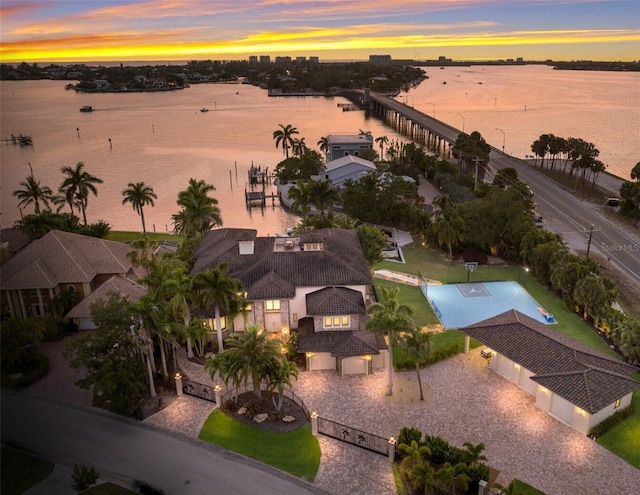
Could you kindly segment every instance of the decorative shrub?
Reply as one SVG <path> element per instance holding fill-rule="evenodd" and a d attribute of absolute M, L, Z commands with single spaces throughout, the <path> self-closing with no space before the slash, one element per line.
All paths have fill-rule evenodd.
<path fill-rule="evenodd" d="M 593 427 L 589 431 L 588 435 L 596 437 L 596 438 L 601 436 L 627 418 L 635 413 L 635 409 L 633 404 L 630 404 L 629 406 L 615 413 Z"/>
<path fill-rule="evenodd" d="M 24 388 L 36 382 L 43 377 L 49 372 L 50 366 L 48 357 L 42 354 L 36 352 L 29 354 L 22 364 L 21 369 L 15 371 L 21 372 L 23 375 L 12 380 L 11 386 L 17 388 Z"/>
<path fill-rule="evenodd" d="M 398 445 L 402 444 L 411 445 L 412 440 L 415 440 L 419 444 L 421 443 L 422 433 L 420 430 L 414 427 L 403 427 L 400 431 L 398 438 Z M 400 452 L 401 457 L 404 457 L 406 455 L 404 452 Z"/>
<path fill-rule="evenodd" d="M 421 362 L 421 366 L 427 366 L 436 363 L 459 353 L 464 349 L 458 344 L 453 344 L 447 347 L 436 349 L 429 358 Z M 415 364 L 405 354 L 401 354 L 401 357 L 394 359 L 394 369 L 399 371 L 406 370 L 415 370 Z"/>
<path fill-rule="evenodd" d="M 92 485 L 96 483 L 99 477 L 99 474 L 94 466 L 76 464 L 73 466 L 72 481 L 71 487 L 79 493 L 87 489 Z"/>

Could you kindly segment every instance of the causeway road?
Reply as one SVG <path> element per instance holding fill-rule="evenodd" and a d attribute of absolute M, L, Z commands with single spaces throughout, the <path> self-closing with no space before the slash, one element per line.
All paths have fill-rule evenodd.
<path fill-rule="evenodd" d="M 513 167 L 517 172 L 520 179 L 527 183 L 534 194 L 534 200 L 538 205 L 538 210 L 542 212 L 548 221 L 561 222 L 565 231 L 557 232 L 566 240 L 572 236 L 583 239 L 586 246 L 590 248 L 590 253 L 598 252 L 624 273 L 636 284 L 640 286 L 640 241 L 637 235 L 610 222 L 597 211 L 549 179 L 521 160 L 503 153 L 493 148 L 490 155 L 490 165 L 497 170 L 507 167 Z"/>

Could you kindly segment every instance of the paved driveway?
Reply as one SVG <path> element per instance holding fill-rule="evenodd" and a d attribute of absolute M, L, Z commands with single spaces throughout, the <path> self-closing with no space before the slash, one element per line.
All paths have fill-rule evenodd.
<path fill-rule="evenodd" d="M 477 349 L 468 355 L 459 355 L 421 371 L 422 380 L 431 387 L 432 402 L 402 407 L 390 404 L 384 395 L 387 372 L 380 371 L 368 376 L 339 377 L 333 372 L 302 372 L 294 390 L 305 402 L 310 411 L 317 411 L 320 416 L 385 437 L 397 436 L 402 426 L 417 427 L 424 433 L 440 436 L 455 445 L 462 446 L 464 442 L 486 444 L 485 454 L 491 466 L 500 471 L 499 482 L 506 484 L 513 478 L 518 478 L 542 490 L 548 495 L 566 495 L 633 494 L 640 493 L 640 471 L 586 437 L 579 434 L 535 407 L 534 397 L 487 368 Z M 368 453 L 356 447 L 335 445 L 327 460 L 323 444 L 323 463 L 316 481 L 321 487 L 336 493 L 388 493 L 392 485 L 389 464 L 377 470 L 355 460 L 356 456 L 382 456 Z M 351 491 L 338 488 L 339 484 L 326 479 L 331 473 L 325 463 L 337 465 L 334 475 L 339 475 L 340 455 L 345 459 L 355 458 L 345 468 L 359 473 L 377 487 L 371 490 L 357 489 Z"/>

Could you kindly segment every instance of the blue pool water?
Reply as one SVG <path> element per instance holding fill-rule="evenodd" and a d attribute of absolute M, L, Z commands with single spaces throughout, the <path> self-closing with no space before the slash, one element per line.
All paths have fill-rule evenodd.
<path fill-rule="evenodd" d="M 554 323 L 553 315 L 548 314 L 517 282 L 511 281 L 507 282 L 493 282 L 423 286 L 422 291 L 445 329 L 465 327 L 513 309 L 545 324 Z"/>

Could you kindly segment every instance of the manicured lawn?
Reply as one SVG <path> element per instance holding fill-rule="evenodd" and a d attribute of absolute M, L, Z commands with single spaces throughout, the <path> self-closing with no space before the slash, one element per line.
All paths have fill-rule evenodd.
<path fill-rule="evenodd" d="M 313 482 L 320 464 L 321 453 L 318 441 L 311 433 L 311 428 L 309 422 L 293 432 L 281 433 L 264 431 L 241 423 L 227 416 L 221 410 L 216 410 L 209 417 L 205 423 L 199 435 L 200 439 L 257 460 L 311 482 Z"/>
<path fill-rule="evenodd" d="M 632 403 L 635 409 L 636 413 L 600 437 L 596 440 L 599 444 L 611 451 L 640 470 L 640 389 L 636 389 L 632 397 Z M 635 373 L 634 378 L 640 379 L 640 375 Z"/>
<path fill-rule="evenodd" d="M 21 494 L 28 489 L 48 477 L 54 469 L 54 464 L 8 448 L 1 449 L 1 475 L 0 492 L 4 495 L 17 495 Z"/>
<path fill-rule="evenodd" d="M 513 493 L 521 495 L 545 495 L 545 493 L 517 479 L 513 481 L 514 487 Z"/>
<path fill-rule="evenodd" d="M 412 318 L 418 327 L 430 326 L 438 324 L 439 320 L 426 300 L 419 287 L 393 282 L 386 280 L 374 278 L 374 284 L 379 295 L 381 291 L 377 290 L 381 287 L 388 288 L 395 287 L 399 289 L 398 300 L 414 308 L 415 312 Z"/>
<path fill-rule="evenodd" d="M 109 240 L 123 242 L 134 241 L 143 238 L 142 232 L 122 231 L 110 231 L 106 238 Z M 166 240 L 180 242 L 184 239 L 184 237 L 165 232 L 167 233 L 161 233 L 147 232 L 148 239 L 155 241 Z"/>

